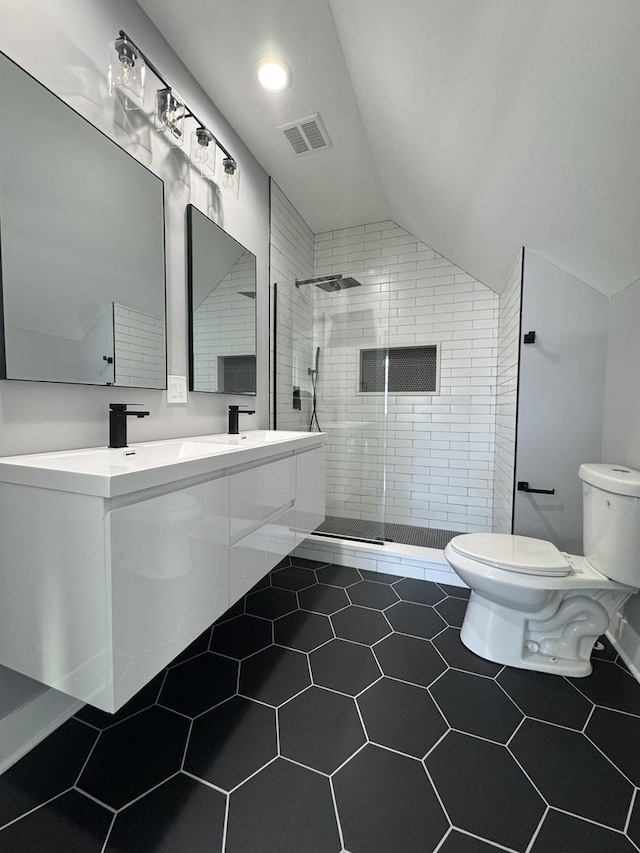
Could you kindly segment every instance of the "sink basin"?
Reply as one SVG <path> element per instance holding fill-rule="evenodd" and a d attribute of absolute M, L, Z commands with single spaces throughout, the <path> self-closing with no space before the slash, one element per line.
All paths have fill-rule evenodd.
<path fill-rule="evenodd" d="M 301 442 L 305 445 L 321 442 L 325 436 L 301 432 L 254 430 L 237 436 L 221 435 L 210 435 L 134 444 L 124 448 L 101 447 L 0 458 L 0 481 L 16 484 L 111 498 L 203 475 L 210 475 L 230 467 L 256 462 L 273 454 L 273 444 L 280 444 L 287 450 Z"/>

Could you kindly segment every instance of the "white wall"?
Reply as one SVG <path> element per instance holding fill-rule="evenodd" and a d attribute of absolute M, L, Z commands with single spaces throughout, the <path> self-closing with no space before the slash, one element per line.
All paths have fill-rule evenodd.
<path fill-rule="evenodd" d="M 367 287 L 347 289 L 327 298 L 316 293 L 317 309 L 320 299 L 331 304 L 331 330 L 325 321 L 321 343 L 325 350 L 319 384 L 321 425 L 330 425 L 333 405 L 340 420 L 353 422 L 350 428 L 329 433 L 327 514 L 359 518 L 379 518 L 384 458 L 386 462 L 385 516 L 387 521 L 461 531 L 490 531 L 492 511 L 496 370 L 498 338 L 498 295 L 393 222 L 380 222 L 315 235 L 315 276 L 340 273 L 366 278 Z M 389 395 L 385 431 L 380 400 L 356 394 L 357 349 L 371 344 L 395 346 L 438 343 L 441 349 L 440 390 L 436 395 Z M 353 441 L 353 427 L 362 428 L 361 442 Z M 364 493 L 364 501 L 349 501 L 350 493 Z"/>
<path fill-rule="evenodd" d="M 522 283 L 522 250 L 515 260 L 505 286 L 499 297 L 499 326 L 497 364 L 495 450 L 493 496 L 493 516 L 492 531 L 499 533 L 510 533 L 512 528 L 514 475 L 516 447 L 516 429 L 520 328 L 520 318 Z"/>
<path fill-rule="evenodd" d="M 163 179 L 165 183 L 168 373 L 187 375 L 186 261 L 185 206 L 194 203 L 257 256 L 258 301 L 258 393 L 254 426 L 265 427 L 268 421 L 268 176 L 158 33 L 137 4 L 126 0 L 3 0 L 0 49 Z M 115 399 L 142 403 L 152 416 L 135 423 L 131 438 L 140 441 L 225 431 L 227 406 L 244 398 L 191 393 L 187 406 L 167 406 L 164 392 L 8 381 L 0 382 L 0 456 L 105 444 L 108 436 L 108 404 Z M 106 94 L 106 56 L 108 43 L 115 38 L 120 28 L 125 29 L 233 154 L 243 171 L 239 201 L 222 203 L 209 186 L 189 169 L 182 153 L 167 149 L 165 140 L 140 116 L 124 114 Z M 19 706 L 21 683 L 26 695 L 31 688 L 30 682 L 4 676 L 0 669 L 0 693 L 12 694 L 11 707 Z M 9 118 L 19 126 L 18 115 Z"/>

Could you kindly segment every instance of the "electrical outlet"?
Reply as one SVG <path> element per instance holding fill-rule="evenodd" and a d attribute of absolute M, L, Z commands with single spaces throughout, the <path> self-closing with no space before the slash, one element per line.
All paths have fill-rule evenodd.
<path fill-rule="evenodd" d="M 187 382 L 185 376 L 168 375 L 167 403 L 172 404 L 187 404 Z"/>

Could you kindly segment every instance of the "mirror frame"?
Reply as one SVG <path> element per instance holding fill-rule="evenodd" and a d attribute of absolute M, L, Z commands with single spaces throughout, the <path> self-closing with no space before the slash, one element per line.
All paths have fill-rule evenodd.
<path fill-rule="evenodd" d="M 165 183 L 163 179 L 119 144 L 104 131 L 98 127 L 7 54 L 0 50 L 0 58 L 5 59 L 18 69 L 94 131 L 156 179 L 159 183 L 162 209 L 162 278 L 164 314 L 164 386 L 156 386 L 80 382 L 69 380 L 31 379 L 7 376 L 6 337 L 5 328 L 4 293 L 5 287 L 3 276 L 1 218 L 0 214 L 0 380 L 7 381 L 32 382 L 71 385 L 78 387 L 131 388 L 155 391 L 166 391 L 168 386 L 168 336 L 167 332 L 168 320 L 167 288 L 166 213 Z"/>
<path fill-rule="evenodd" d="M 257 256 L 253 253 L 193 204 L 187 204 L 186 209 L 186 215 L 187 227 L 186 231 L 187 241 L 187 302 L 188 324 L 188 350 L 189 390 L 196 393 L 206 393 L 223 394 L 229 396 L 257 396 L 257 368 L 258 346 L 257 336 L 258 328 L 257 295 Z M 193 223 L 194 211 L 204 217 L 227 238 L 231 240 L 246 253 L 253 258 L 256 271 L 256 295 L 254 301 L 254 328 L 253 332 L 254 346 L 254 353 L 256 361 L 256 389 L 252 392 L 242 392 L 218 390 L 202 390 L 194 387 L 195 374 L 194 353 L 194 272 L 193 241 L 194 227 Z"/>

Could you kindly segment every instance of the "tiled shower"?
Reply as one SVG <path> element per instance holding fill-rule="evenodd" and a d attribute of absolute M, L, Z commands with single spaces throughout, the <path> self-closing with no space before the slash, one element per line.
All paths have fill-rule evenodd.
<path fill-rule="evenodd" d="M 317 416 L 321 429 L 328 433 L 327 515 L 348 531 L 348 520 L 376 523 L 352 526 L 375 533 L 386 528 L 386 537 L 401 541 L 404 527 L 461 532 L 482 532 L 510 524 L 518 340 L 520 263 L 518 258 L 501 297 L 390 220 L 312 235 L 287 198 L 272 184 L 272 303 L 275 332 L 272 336 L 272 418 L 278 429 L 308 429 L 311 421 L 315 362 L 318 347 Z M 361 349 L 407 348 L 435 344 L 439 352 L 439 386 L 436 393 L 364 393 L 359 373 Z M 354 277 L 362 286 L 327 293 L 312 284 L 295 286 L 301 280 L 334 275 Z"/>

